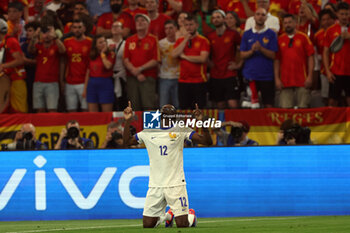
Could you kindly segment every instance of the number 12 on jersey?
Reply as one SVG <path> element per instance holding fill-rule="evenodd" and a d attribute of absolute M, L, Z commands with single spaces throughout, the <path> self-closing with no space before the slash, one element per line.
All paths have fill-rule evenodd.
<path fill-rule="evenodd" d="M 181 202 L 181 206 L 183 207 L 187 207 L 187 201 L 185 197 L 180 197 L 179 199 Z"/>
<path fill-rule="evenodd" d="M 163 146 L 159 146 L 160 150 L 160 155 L 163 156 L 167 156 L 168 155 L 167 152 L 167 146 L 165 145 Z"/>

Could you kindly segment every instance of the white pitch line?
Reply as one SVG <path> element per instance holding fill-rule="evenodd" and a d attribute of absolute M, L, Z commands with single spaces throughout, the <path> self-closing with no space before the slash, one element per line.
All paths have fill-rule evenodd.
<path fill-rule="evenodd" d="M 54 229 L 38 230 L 23 231 L 11 232 L 5 232 L 8 233 L 32 233 L 49 232 L 62 231 L 66 231 L 71 230 L 69 231 L 79 230 L 98 229 L 111 228 L 132 227 L 140 227 L 143 225 L 141 224 L 131 224 L 129 225 L 121 225 L 101 226 L 84 227 L 68 228 L 58 228 Z M 282 218 L 276 217 L 274 218 L 266 218 L 246 219 L 230 219 L 224 220 L 200 221 L 199 219 L 198 224 L 199 224 L 227 222 L 235 222 L 254 221 L 264 221 L 269 220 L 267 221 L 276 220 L 286 220 L 302 218 L 304 217 L 288 217 Z"/>

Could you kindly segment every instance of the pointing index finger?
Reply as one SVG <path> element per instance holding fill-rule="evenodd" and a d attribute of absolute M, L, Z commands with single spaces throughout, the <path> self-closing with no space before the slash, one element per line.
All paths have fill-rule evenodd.
<path fill-rule="evenodd" d="M 199 110 L 198 104 L 196 102 L 195 106 L 196 110 Z"/>
<path fill-rule="evenodd" d="M 131 101 L 128 101 L 128 107 L 132 108 L 131 107 Z"/>

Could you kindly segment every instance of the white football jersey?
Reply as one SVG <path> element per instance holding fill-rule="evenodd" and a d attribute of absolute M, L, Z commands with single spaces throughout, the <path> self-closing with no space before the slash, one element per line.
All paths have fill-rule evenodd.
<path fill-rule="evenodd" d="M 183 156 L 184 140 L 191 140 L 194 133 L 193 129 L 189 128 L 171 127 L 173 128 L 161 129 L 146 129 L 140 132 L 135 135 L 136 140 L 140 143 L 144 143 L 147 149 L 150 163 L 150 168 L 149 187 L 171 187 L 186 184 L 183 167 Z"/>

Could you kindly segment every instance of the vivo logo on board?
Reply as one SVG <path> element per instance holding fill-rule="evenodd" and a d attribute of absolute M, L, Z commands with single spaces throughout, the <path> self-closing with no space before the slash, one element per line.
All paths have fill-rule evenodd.
<path fill-rule="evenodd" d="M 110 183 L 113 182 L 113 178 L 117 170 L 117 167 L 106 167 L 103 171 L 91 190 L 89 194 L 85 197 L 68 172 L 65 168 L 54 168 L 53 171 L 62 185 L 78 208 L 85 210 L 93 209 Z M 130 183 L 135 178 L 149 176 L 149 166 L 132 166 L 125 170 L 120 177 L 118 185 L 118 192 L 120 197 L 124 204 L 132 208 L 138 209 L 142 209 L 144 205 L 145 199 L 144 197 L 137 197 L 132 194 L 130 190 Z M 46 184 L 46 171 L 42 169 L 47 162 L 44 156 L 38 155 L 32 162 L 37 166 L 38 170 L 36 170 L 34 174 L 35 190 L 35 209 L 39 211 L 44 211 L 47 209 L 46 202 L 47 193 Z M 25 177 L 27 173 L 27 169 L 19 168 L 14 170 L 14 171 L 2 190 L 0 194 L 0 211 L 4 209 L 10 201 L 13 195 L 21 182 Z"/>

